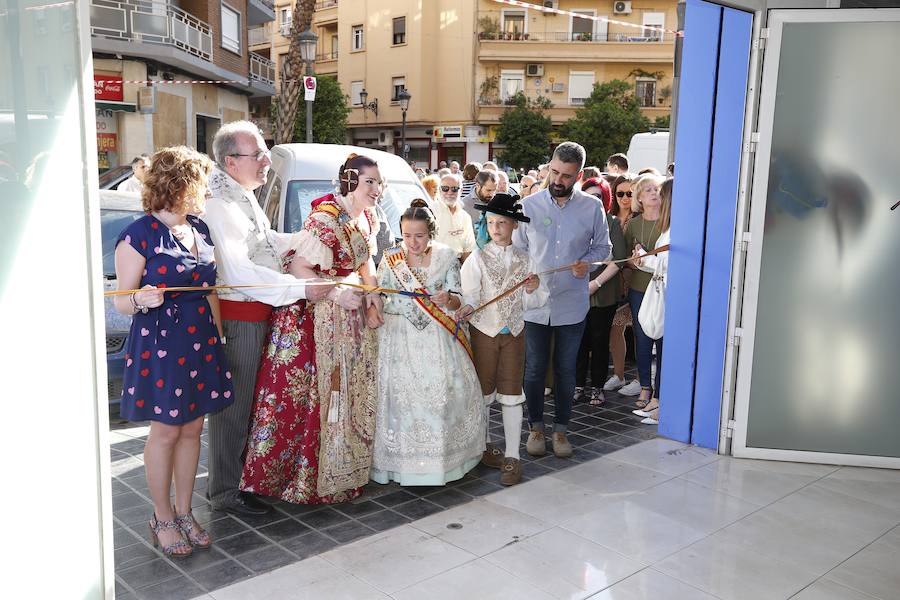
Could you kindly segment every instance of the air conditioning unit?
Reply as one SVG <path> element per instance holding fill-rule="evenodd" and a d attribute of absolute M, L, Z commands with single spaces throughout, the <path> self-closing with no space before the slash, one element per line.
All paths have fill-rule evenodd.
<path fill-rule="evenodd" d="M 378 144 L 382 146 L 392 146 L 394 142 L 394 137 L 392 131 L 381 131 L 379 133 Z"/>
<path fill-rule="evenodd" d="M 617 15 L 626 15 L 632 13 L 632 2 L 629 0 L 615 0 L 613 6 L 613 13 Z"/>
<path fill-rule="evenodd" d="M 544 8 L 558 9 L 558 4 L 559 4 L 558 0 L 543 0 L 542 4 Z"/>
<path fill-rule="evenodd" d="M 526 75 L 530 77 L 542 77 L 544 73 L 544 64 L 526 64 Z"/>

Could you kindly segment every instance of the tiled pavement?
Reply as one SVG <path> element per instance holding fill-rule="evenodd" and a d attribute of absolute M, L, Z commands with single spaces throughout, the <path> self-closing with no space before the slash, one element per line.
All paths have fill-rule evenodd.
<path fill-rule="evenodd" d="M 116 583 L 117 598 L 191 598 L 330 550 L 357 540 L 416 520 L 500 490 L 499 471 L 478 466 L 465 477 L 444 487 L 419 487 L 401 488 L 395 484 L 381 485 L 370 483 L 361 497 L 350 504 L 306 507 L 274 501 L 272 514 L 262 517 L 238 517 L 212 511 L 205 498 L 207 445 L 205 431 L 193 506 L 195 518 L 208 529 L 215 542 L 212 548 L 182 560 L 170 561 L 150 545 L 147 522 L 152 512 L 143 471 L 142 452 L 148 428 L 129 424 L 115 427 L 111 433 Z M 581 402 L 573 407 L 569 438 L 576 450 L 572 459 L 558 459 L 551 454 L 534 460 L 522 450 L 524 482 L 550 474 L 655 437 L 655 426 L 640 425 L 640 419 L 631 414 L 634 399 L 611 393 L 605 405 L 597 408 Z M 498 406 L 491 414 L 491 434 L 500 442 L 503 430 Z M 544 417 L 549 423 L 553 413 L 553 400 L 548 400 Z"/>

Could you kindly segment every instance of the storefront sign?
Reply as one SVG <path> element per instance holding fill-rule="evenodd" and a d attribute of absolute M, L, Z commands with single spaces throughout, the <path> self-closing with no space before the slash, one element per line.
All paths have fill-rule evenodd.
<path fill-rule="evenodd" d="M 94 85 L 95 101 L 100 100 L 116 101 L 120 102 L 124 100 L 123 87 L 123 82 L 122 77 L 105 75 L 94 75 Z"/>
<path fill-rule="evenodd" d="M 97 133 L 97 146 L 98 152 L 117 152 L 117 134 L 103 133 Z"/>

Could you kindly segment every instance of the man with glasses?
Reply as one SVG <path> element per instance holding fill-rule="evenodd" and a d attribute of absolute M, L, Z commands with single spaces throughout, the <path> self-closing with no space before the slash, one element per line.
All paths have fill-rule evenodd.
<path fill-rule="evenodd" d="M 439 188 L 438 199 L 431 203 L 437 226 L 436 240 L 452 248 L 459 256 L 463 262 L 475 248 L 475 238 L 472 220 L 460 201 L 461 178 L 449 172 L 441 178 Z"/>
<path fill-rule="evenodd" d="M 320 301 L 334 287 L 323 281 L 307 286 L 282 270 L 283 257 L 296 246 L 298 234 L 281 233 L 274 231 L 252 192 L 265 184 L 271 164 L 271 156 L 256 125 L 247 121 L 227 123 L 214 135 L 213 148 L 216 168 L 209 179 L 209 193 L 204 220 L 208 224 L 215 248 L 218 285 L 261 284 L 286 284 L 281 286 L 218 290 L 224 335 L 222 341 L 233 379 L 235 398 L 230 406 L 209 416 L 209 467 L 208 494 L 214 509 L 242 515 L 261 515 L 269 511 L 269 507 L 249 494 L 240 493 L 238 488 L 243 467 L 242 455 L 246 444 L 255 389 L 256 376 L 272 307 L 292 304 L 301 299 Z"/>

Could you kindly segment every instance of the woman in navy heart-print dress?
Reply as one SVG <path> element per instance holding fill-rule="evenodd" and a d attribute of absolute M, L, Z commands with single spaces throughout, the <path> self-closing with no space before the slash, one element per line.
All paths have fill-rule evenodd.
<path fill-rule="evenodd" d="M 132 223 L 121 233 L 115 251 L 118 289 L 140 289 L 138 293 L 115 297 L 117 311 L 134 316 L 126 347 L 126 364 L 120 414 L 130 421 L 152 421 L 144 452 L 145 471 L 155 511 L 149 524 L 154 544 L 160 544 L 166 556 L 183 557 L 200 548 L 209 548 L 210 536 L 192 519 L 191 500 L 199 457 L 203 415 L 219 410 L 233 402 L 233 387 L 221 344 L 218 298 L 214 291 L 164 292 L 165 288 L 215 285 L 216 271 L 213 242 L 206 224 L 194 215 L 202 211 L 212 164 L 208 157 L 186 147 L 171 147 L 155 153 L 145 183 L 141 202 L 148 214 Z M 172 478 L 175 482 L 175 508 L 169 503 Z"/>

